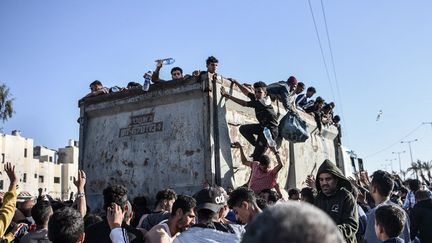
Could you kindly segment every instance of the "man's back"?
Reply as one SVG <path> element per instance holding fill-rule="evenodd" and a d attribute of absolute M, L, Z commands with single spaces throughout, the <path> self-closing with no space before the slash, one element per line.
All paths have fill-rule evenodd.
<path fill-rule="evenodd" d="M 410 213 L 411 227 L 411 233 L 412 237 L 416 235 L 419 230 L 419 234 L 421 242 L 432 242 L 432 198 L 427 200 L 419 201 L 413 208 Z"/>
<path fill-rule="evenodd" d="M 106 220 L 99 222 L 92 225 L 88 227 L 85 231 L 85 243 L 111 243 L 111 240 L 109 236 L 111 230 Z M 121 226 L 127 231 L 128 235 L 128 237 L 131 243 L 144 243 L 144 239 L 142 233 L 138 230 L 128 225 L 124 224 Z"/>

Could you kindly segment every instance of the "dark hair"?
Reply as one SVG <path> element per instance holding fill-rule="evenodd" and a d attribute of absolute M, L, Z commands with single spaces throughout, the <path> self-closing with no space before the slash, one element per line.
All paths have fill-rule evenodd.
<path fill-rule="evenodd" d="M 300 192 L 299 189 L 295 188 L 292 188 L 288 190 L 288 194 L 289 198 L 290 198 L 294 195 L 298 194 L 298 196 Z"/>
<path fill-rule="evenodd" d="M 173 67 L 170 72 L 171 74 L 175 71 L 180 71 L 181 74 L 183 74 L 183 70 L 179 67 Z"/>
<path fill-rule="evenodd" d="M 380 170 L 377 171 L 375 171 L 372 175 L 372 179 L 371 184 L 377 188 L 378 192 L 380 195 L 385 197 L 389 196 L 392 190 L 394 185 L 393 180 L 391 176 L 388 172 Z"/>
<path fill-rule="evenodd" d="M 260 165 L 267 166 L 270 164 L 270 158 L 266 155 L 262 155 L 258 160 L 260 164 Z"/>
<path fill-rule="evenodd" d="M 303 200 L 312 204 L 314 204 L 315 197 L 316 191 L 312 188 L 309 187 L 305 187 L 301 189 L 300 194 L 301 192 L 301 197 L 305 199 Z"/>
<path fill-rule="evenodd" d="M 417 202 L 419 201 L 428 200 L 429 198 L 429 191 L 423 190 L 417 190 L 415 193 L 415 198 Z"/>
<path fill-rule="evenodd" d="M 275 242 L 291 242 L 314 243 L 318 242 L 323 243 L 340 243 L 345 242 L 340 232 L 330 217 L 323 211 L 312 205 L 299 202 L 290 201 L 282 204 L 277 204 L 268 208 L 256 217 L 248 224 L 248 228 L 241 242 L 246 243 Z"/>
<path fill-rule="evenodd" d="M 267 85 L 263 82 L 261 81 L 257 81 L 259 82 L 255 82 L 253 85 L 254 88 L 262 88 L 266 89 Z"/>
<path fill-rule="evenodd" d="M 136 82 L 129 82 L 127 85 L 128 90 L 129 88 L 142 87 L 142 85 Z"/>
<path fill-rule="evenodd" d="M 315 102 L 315 104 L 320 103 L 324 103 L 325 100 L 321 97 L 319 95 L 315 100 L 314 104 Z"/>
<path fill-rule="evenodd" d="M 268 202 L 269 201 L 276 203 L 278 199 L 278 195 L 277 194 L 274 190 L 268 189 L 263 189 L 260 193 L 260 194 L 263 193 L 267 193 L 269 194 L 268 198 Z"/>
<path fill-rule="evenodd" d="M 98 215 L 90 213 L 88 213 L 84 218 L 84 226 L 86 230 L 89 226 L 90 226 L 96 223 L 103 221 L 103 219 Z"/>
<path fill-rule="evenodd" d="M 162 201 L 165 200 L 172 200 L 177 198 L 177 196 L 176 192 L 172 189 L 165 189 L 158 192 L 157 191 L 156 198 L 156 205 Z"/>
<path fill-rule="evenodd" d="M 32 207 L 31 211 L 31 215 L 35 222 L 38 226 L 46 225 L 47 224 L 50 217 L 53 213 L 53 211 L 51 205 L 49 201 L 39 201 Z"/>
<path fill-rule="evenodd" d="M 341 116 L 337 115 L 333 117 L 333 122 L 336 122 L 334 123 L 339 122 L 340 122 L 340 117 Z"/>
<path fill-rule="evenodd" d="M 206 65 L 209 65 L 211 63 L 218 63 L 218 59 L 217 59 L 213 56 L 209 56 L 211 57 L 208 57 L 206 61 Z"/>
<path fill-rule="evenodd" d="M 218 213 L 214 212 L 211 210 L 204 208 L 202 208 L 197 211 L 198 218 L 198 222 L 201 223 L 207 223 L 212 222 L 212 221 L 217 219 Z"/>
<path fill-rule="evenodd" d="M 407 194 L 408 193 L 408 189 L 404 186 L 401 186 L 400 188 L 400 192 L 403 193 Z"/>
<path fill-rule="evenodd" d="M 384 205 L 378 207 L 375 212 L 375 220 L 377 225 L 381 226 L 384 230 L 388 237 L 393 238 L 398 236 L 402 232 L 406 218 L 405 213 L 402 209 L 395 205 Z"/>
<path fill-rule="evenodd" d="M 177 210 L 180 209 L 181 209 L 183 213 L 185 213 L 196 207 L 196 201 L 193 197 L 184 195 L 179 195 L 174 203 L 172 207 L 171 216 L 175 216 Z"/>
<path fill-rule="evenodd" d="M 127 195 L 128 191 L 127 190 L 124 186 L 120 185 L 111 185 L 113 186 L 109 186 L 103 190 L 104 204 L 104 209 L 107 210 L 107 208 L 111 206 L 112 202 L 118 204 L 121 208 L 123 211 L 125 205 L 128 200 Z"/>
<path fill-rule="evenodd" d="M 304 88 L 305 86 L 306 85 L 302 82 L 298 82 L 297 87 L 301 87 Z"/>
<path fill-rule="evenodd" d="M 416 179 L 413 179 L 409 181 L 408 184 L 409 189 L 414 192 L 418 191 L 420 189 L 420 185 L 421 185 L 420 181 Z"/>
<path fill-rule="evenodd" d="M 266 209 L 268 207 L 268 203 L 267 202 L 264 198 L 258 197 L 256 199 L 256 203 L 258 207 L 262 210 Z"/>
<path fill-rule="evenodd" d="M 251 189 L 244 187 L 240 187 L 236 189 L 229 195 L 228 205 L 231 207 L 238 206 L 243 202 L 245 201 L 249 203 L 256 204 L 256 198 L 254 193 Z"/>
<path fill-rule="evenodd" d="M 90 87 L 93 86 L 98 85 L 102 85 L 101 81 L 97 80 L 93 81 L 90 85 Z"/>
<path fill-rule="evenodd" d="M 56 243 L 76 243 L 79 239 L 81 234 L 84 233 L 84 223 L 80 213 L 76 210 L 69 207 L 65 207 L 61 209 L 56 211 L 55 211 L 49 220 L 48 225 L 48 237 L 51 242 Z"/>
<path fill-rule="evenodd" d="M 316 89 L 313 87 L 308 87 L 307 92 L 311 92 L 316 93 Z"/>

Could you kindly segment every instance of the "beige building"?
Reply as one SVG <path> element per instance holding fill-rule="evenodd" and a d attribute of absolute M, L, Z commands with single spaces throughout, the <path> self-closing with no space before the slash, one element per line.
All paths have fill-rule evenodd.
<path fill-rule="evenodd" d="M 0 146 L 1 162 L 3 166 L 5 162 L 10 162 L 15 166 L 16 174 L 19 179 L 18 184 L 19 185 L 18 192 L 23 196 L 25 195 L 38 196 L 38 188 L 42 188 L 44 194 L 48 194 L 54 198 L 68 199 L 70 192 L 76 192 L 76 188 L 73 184 L 73 176 L 76 176 L 78 168 L 78 148 L 75 141 L 70 141 L 68 146 L 64 148 L 60 148 L 58 153 L 56 150 L 47 148 L 43 146 L 38 146 L 34 147 L 34 143 L 33 139 L 22 137 L 19 131 L 13 131 L 11 135 L 5 134 L 0 134 Z M 3 172 L 0 176 L 0 191 L 6 191 L 9 184 L 9 180 Z"/>

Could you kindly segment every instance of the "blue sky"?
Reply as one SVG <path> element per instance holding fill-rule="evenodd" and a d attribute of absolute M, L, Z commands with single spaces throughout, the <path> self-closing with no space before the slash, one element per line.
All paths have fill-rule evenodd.
<path fill-rule="evenodd" d="M 308 3 L 304 1 L 140 1 L 136 0 L 122 1 L 47 1 L 0 1 L 0 81 L 8 84 L 15 99 L 15 116 L 3 125 L 5 133 L 18 128 L 24 136 L 35 139 L 35 143 L 53 148 L 66 146 L 68 138 L 78 139 L 78 100 L 89 91 L 88 84 L 97 78 L 107 86 L 125 85 L 130 81 L 143 82 L 142 74 L 154 68 L 154 59 L 173 56 L 186 73 L 205 68 L 204 62 L 207 56 L 214 55 L 220 60 L 219 73 L 246 82 L 264 81 L 269 83 L 285 79 L 292 74 L 308 86 L 315 86 L 319 94 L 329 101 L 336 100 L 337 114 L 343 106 L 344 142 L 361 157 L 365 157 L 365 166 L 371 170 L 379 168 L 390 159 L 397 158 L 390 152 L 407 150 L 401 157 L 404 168 L 410 163 L 407 145 L 399 143 L 400 139 L 415 129 L 405 140 L 418 139 L 412 146 L 414 159 L 432 160 L 432 129 L 430 125 L 419 126 L 423 122 L 432 122 L 432 113 L 429 108 L 432 103 L 430 76 L 432 63 L 431 1 L 323 1 L 329 30 L 341 98 L 337 97 L 320 0 L 311 0 L 334 91 L 332 95 L 321 55 Z M 380 109 L 384 111 L 381 120 L 376 122 L 375 118 Z M 169 78 L 169 68 L 165 68 L 160 76 Z M 374 154 L 392 144 L 396 145 L 380 153 Z M 394 160 L 394 169 L 398 167 Z"/>

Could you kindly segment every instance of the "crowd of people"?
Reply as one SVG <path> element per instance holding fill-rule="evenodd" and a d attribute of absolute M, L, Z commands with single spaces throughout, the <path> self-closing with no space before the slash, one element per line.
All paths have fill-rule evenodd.
<path fill-rule="evenodd" d="M 18 203 L 16 189 L 18 185 L 15 169 L 10 163 L 6 163 L 4 169 L 10 181 L 9 189 L 3 196 L 0 211 L 0 230 L 1 242 L 20 242 L 24 243 L 41 242 L 67 243 L 86 242 L 109 243 L 146 242 L 150 243 L 171 242 L 177 243 L 192 242 L 303 242 L 307 243 L 318 242 L 330 243 L 345 242 L 421 242 L 425 243 L 432 242 L 432 198 L 429 179 L 422 181 L 415 179 L 401 180 L 399 176 L 380 170 L 376 171 L 370 176 L 364 171 L 354 177 L 345 177 L 339 169 L 330 160 L 325 160 L 320 166 L 316 175 L 309 175 L 306 181 L 307 186 L 301 189 L 289 188 L 287 199 L 281 197 L 274 187 L 274 176 L 281 164 L 270 170 L 266 168 L 270 176 L 263 181 L 263 174 L 252 173 L 251 183 L 247 186 L 230 189 L 206 184 L 193 195 L 179 195 L 172 189 L 162 189 L 156 194 L 154 207 L 148 204 L 149 198 L 141 196 L 130 199 L 128 195 L 128 189 L 122 185 L 111 185 L 103 190 L 103 214 L 95 214 L 87 205 L 85 192 L 86 176 L 85 172 L 80 170 L 74 183 L 78 190 L 74 200 L 62 201 L 43 194 L 41 189 L 38 197 Z M 261 167 L 260 163 L 245 160 L 244 163 L 252 168 Z"/>
<path fill-rule="evenodd" d="M 99 214 L 88 207 L 85 194 L 86 174 L 80 170 L 74 182 L 77 190 L 75 197 L 67 201 L 62 201 L 43 194 L 41 189 L 37 198 L 18 203 L 16 194 L 17 180 L 14 166 L 7 162 L 4 169 L 10 180 L 9 190 L 4 194 L 0 211 L 0 234 L 2 242 L 44 242 L 63 243 L 92 242 L 135 243 L 144 242 L 151 243 L 172 242 L 176 243 L 193 242 L 242 242 L 246 243 L 267 242 L 341 243 L 408 242 L 432 242 L 432 199 L 429 180 L 422 178 L 425 185 L 416 179 L 402 180 L 396 175 L 380 170 L 374 172 L 370 177 L 363 171 L 352 177 L 346 177 L 333 162 L 326 160 L 321 163 L 316 174 L 308 176 L 303 189 L 288 188 L 288 198 L 284 198 L 283 190 L 277 182 L 277 177 L 286 160 L 281 158 L 277 146 L 270 143 L 264 132 L 268 130 L 273 138 L 279 138 L 279 111 L 273 107 L 272 102 L 281 103 L 289 115 L 295 115 L 301 110 L 314 116 L 320 134 L 322 126 L 333 124 L 338 125 L 341 118 L 333 116 L 334 102 L 326 103 L 321 97 L 311 100 L 316 92 L 315 87 L 309 87 L 304 94 L 305 85 L 292 76 L 286 80 L 267 85 L 260 81 L 252 85 L 243 84 L 232 78 L 227 79 L 250 100 L 245 100 L 232 96 L 222 87 L 220 91 L 222 97 L 255 110 L 257 124 L 243 124 L 238 130 L 254 148 L 253 155 L 247 156 L 244 151 L 244 145 L 234 141 L 231 148 L 239 150 L 242 164 L 250 168 L 250 179 L 245 185 L 234 189 L 205 184 L 192 195 L 179 195 L 171 188 L 162 189 L 156 194 L 154 206 L 146 203 L 153 200 L 144 195 L 130 199 L 126 186 L 116 184 L 110 185 L 103 190 L 103 213 Z M 217 74 L 218 60 L 212 56 L 206 60 L 207 71 L 195 71 L 190 75 L 184 75 L 181 68 L 175 67 L 171 70 L 172 80 L 191 80 L 197 82 L 208 80 L 215 82 L 220 78 Z M 131 83 L 125 88 L 107 89 L 99 80 L 90 84 L 91 92 L 86 98 L 111 92 L 140 88 L 140 84 Z M 165 81 L 158 76 L 164 62 L 158 60 L 156 69 L 151 76 L 155 86 Z M 269 147 L 277 162 L 273 168 L 269 156 L 265 154 Z"/>

